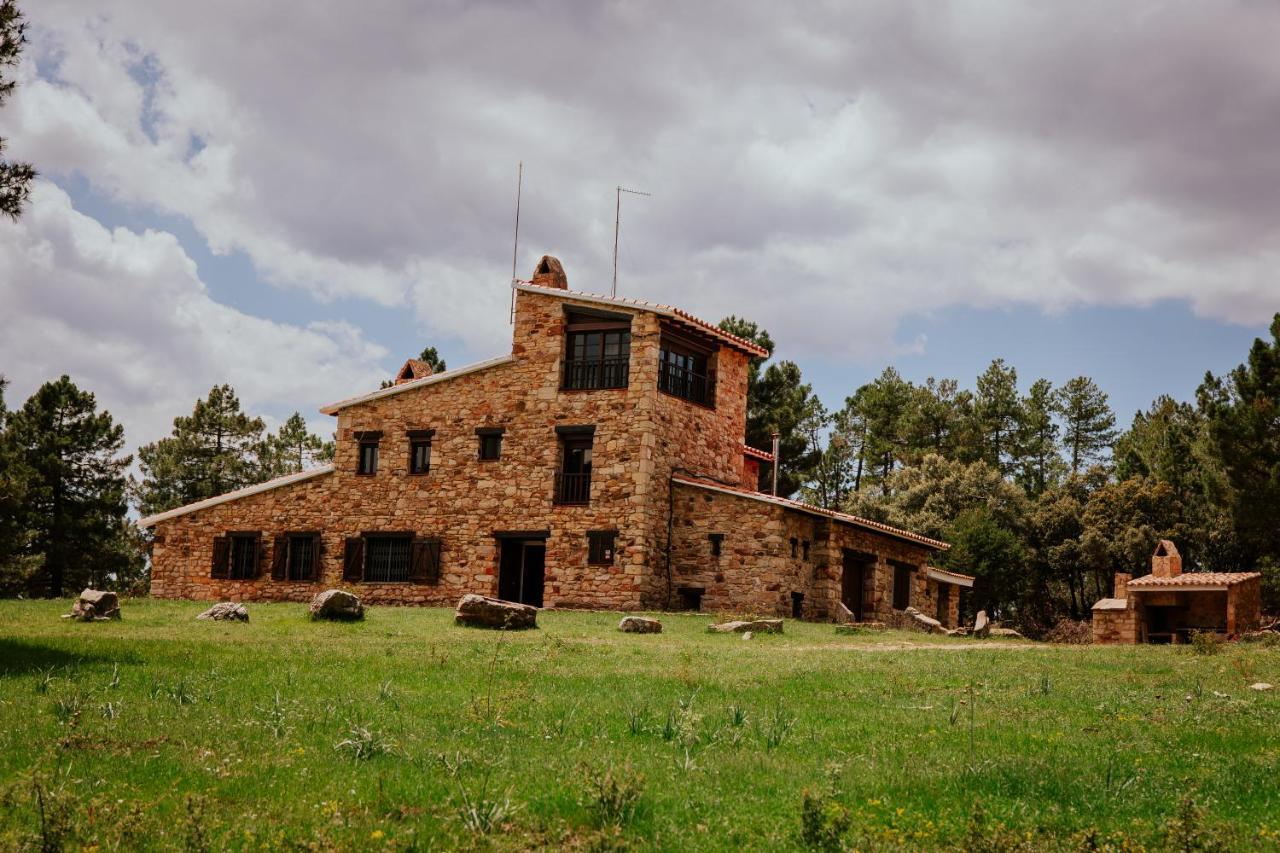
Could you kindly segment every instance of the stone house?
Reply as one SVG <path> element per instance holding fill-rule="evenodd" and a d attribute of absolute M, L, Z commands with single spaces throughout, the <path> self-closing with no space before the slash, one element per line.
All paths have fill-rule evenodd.
<path fill-rule="evenodd" d="M 1258 628 L 1261 620 L 1261 574 L 1257 572 L 1201 572 L 1183 573 L 1181 557 L 1172 541 L 1160 540 L 1152 556 L 1152 573 L 1135 579 L 1125 573 L 1116 573 L 1114 597 L 1099 600 L 1092 608 L 1093 641 L 1102 644 L 1173 643 L 1186 642 L 1192 632 L 1207 632 L 1235 636 Z"/>
<path fill-rule="evenodd" d="M 957 625 L 959 592 L 973 579 L 928 566 L 946 544 L 908 531 L 756 491 L 761 466 L 773 463 L 770 453 L 744 445 L 748 362 L 764 350 L 677 308 L 571 291 L 558 260 L 543 258 L 531 281 L 515 284 L 511 353 L 439 374 L 410 359 L 390 386 L 322 407 L 338 420 L 334 463 L 144 518 L 139 525 L 154 529 L 151 594 L 171 599 L 306 600 L 322 585 L 347 585 L 368 601 L 395 604 L 450 604 L 472 591 L 543 606 L 628 610 L 666 607 L 831 618 L 845 605 L 859 620 L 884 619 L 910 605 Z"/>

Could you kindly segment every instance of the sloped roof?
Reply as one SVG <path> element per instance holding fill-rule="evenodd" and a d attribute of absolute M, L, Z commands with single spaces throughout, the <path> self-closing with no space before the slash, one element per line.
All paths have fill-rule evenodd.
<path fill-rule="evenodd" d="M 1111 598 L 1104 598 L 1096 602 L 1091 609 L 1095 611 L 1122 611 L 1127 609 L 1127 599 Z"/>
<path fill-rule="evenodd" d="M 420 378 L 424 378 L 433 374 L 433 369 L 431 365 L 421 359 L 409 358 L 405 363 L 397 374 L 397 380 L 410 380 Z"/>
<path fill-rule="evenodd" d="M 287 475 L 169 510 L 140 519 L 137 523 L 138 527 L 147 528 L 166 520 L 260 493 L 291 485 L 325 475 L 333 473 L 335 469 L 333 465 L 329 464 L 312 469 Z"/>
<path fill-rule="evenodd" d="M 774 458 L 773 454 L 769 452 L 763 451 L 749 445 L 743 444 L 743 450 L 744 456 L 766 462 L 773 462 Z"/>
<path fill-rule="evenodd" d="M 771 504 L 785 508 L 842 522 L 899 538 L 937 550 L 949 550 L 950 544 L 885 524 L 849 514 L 826 509 L 802 502 L 774 496 L 687 475 L 675 474 L 673 478 L 674 482 Z"/>
<path fill-rule="evenodd" d="M 630 298 L 610 297 L 565 289 L 545 287 L 528 282 L 521 282 L 516 285 L 518 290 L 597 304 L 639 309 L 685 323 L 750 356 L 763 358 L 768 356 L 769 352 L 755 343 L 727 332 L 712 324 L 678 308 Z"/>
<path fill-rule="evenodd" d="M 967 588 L 972 588 L 976 577 L 932 566 L 927 566 L 926 571 L 929 578 L 939 582 L 955 585 Z"/>
<path fill-rule="evenodd" d="M 1223 589 L 1256 578 L 1262 578 L 1259 572 L 1192 572 L 1169 577 L 1157 577 L 1153 575 L 1148 575 L 1128 581 L 1126 590 L 1195 589 Z"/>
<path fill-rule="evenodd" d="M 433 384 L 446 381 L 514 361 L 514 356 L 509 354 L 451 370 L 445 371 L 378 390 L 362 395 L 322 406 L 319 411 L 324 414 L 335 415 L 339 410 L 370 401 L 403 393 Z"/>

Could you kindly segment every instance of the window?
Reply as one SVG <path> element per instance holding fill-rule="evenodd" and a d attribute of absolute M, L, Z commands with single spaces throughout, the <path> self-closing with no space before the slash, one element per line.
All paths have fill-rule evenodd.
<path fill-rule="evenodd" d="M 704 589 L 692 587 L 681 587 L 677 591 L 680 601 L 681 610 L 700 611 L 702 598 L 704 593 Z"/>
<path fill-rule="evenodd" d="M 905 610 L 910 604 L 910 590 L 913 567 L 896 564 L 893 567 L 894 571 L 893 584 L 893 608 L 897 610 Z"/>
<path fill-rule="evenodd" d="M 408 431 L 409 443 L 409 474 L 414 475 L 424 475 L 429 473 L 430 469 L 433 431 L 428 430 Z"/>
<path fill-rule="evenodd" d="M 615 547 L 617 534 L 617 530 L 597 530 L 587 532 L 588 542 L 588 563 L 596 565 L 613 565 L 615 561 Z"/>
<path fill-rule="evenodd" d="M 710 542 L 711 554 L 714 558 L 721 556 L 724 537 L 724 533 L 712 533 L 707 536 Z"/>
<path fill-rule="evenodd" d="M 590 500 L 594 426 L 577 427 L 556 427 L 561 439 L 561 465 L 556 477 L 555 503 L 563 505 L 587 505 Z"/>
<path fill-rule="evenodd" d="M 321 579 L 320 556 L 321 547 L 320 536 L 317 532 L 279 534 L 274 538 L 271 578 L 280 581 L 317 581 Z"/>
<path fill-rule="evenodd" d="M 363 579 L 367 582 L 407 582 L 409 578 L 410 556 L 412 537 L 392 535 L 367 536 L 366 549 L 366 562 Z"/>
<path fill-rule="evenodd" d="M 503 427 L 495 428 L 480 428 L 475 431 L 479 439 L 479 459 L 483 461 L 491 461 L 500 459 L 503 433 Z"/>
<path fill-rule="evenodd" d="M 664 331 L 661 340 L 658 386 L 661 391 L 703 406 L 714 407 L 715 394 L 714 379 L 709 371 L 710 351 L 698 344 Z"/>
<path fill-rule="evenodd" d="M 230 535 L 230 566 L 229 577 L 236 580 L 245 579 L 252 579 L 258 577 L 258 550 L 260 535 L 256 533 L 239 533 Z"/>
<path fill-rule="evenodd" d="M 800 620 L 803 616 L 803 608 L 804 594 L 800 592 L 791 592 L 792 618 Z"/>
<path fill-rule="evenodd" d="M 793 558 L 797 557 L 797 552 L 799 541 L 795 536 L 790 539 L 790 556 Z"/>
<path fill-rule="evenodd" d="M 805 561 L 809 561 L 810 549 L 811 544 L 809 540 L 803 540 L 801 544 L 802 548 L 802 559 Z"/>
<path fill-rule="evenodd" d="M 562 389 L 569 390 L 627 388 L 629 378 L 630 342 L 630 318 L 614 315 L 600 316 L 572 313 L 567 316 L 566 331 L 566 343 Z"/>
<path fill-rule="evenodd" d="M 357 474 L 371 476 L 377 473 L 381 432 L 357 432 L 356 436 L 358 443 L 358 459 Z"/>
<path fill-rule="evenodd" d="M 345 543 L 343 581 L 378 583 L 416 583 L 435 584 L 439 582 L 441 569 L 441 543 L 439 539 L 415 536 L 411 533 L 388 533 L 379 531 L 348 538 Z"/>

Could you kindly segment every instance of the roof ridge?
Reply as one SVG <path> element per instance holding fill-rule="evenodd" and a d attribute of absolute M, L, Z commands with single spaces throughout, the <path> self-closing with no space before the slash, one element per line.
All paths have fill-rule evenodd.
<path fill-rule="evenodd" d="M 337 469 L 330 463 L 325 465 L 275 478 L 158 513 L 138 520 L 137 526 L 142 528 L 153 527 L 156 523 L 235 500 L 289 485 L 333 472 Z"/>

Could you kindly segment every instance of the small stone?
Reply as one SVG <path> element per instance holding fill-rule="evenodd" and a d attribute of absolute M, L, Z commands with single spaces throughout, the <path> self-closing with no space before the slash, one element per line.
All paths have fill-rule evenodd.
<path fill-rule="evenodd" d="M 1265 682 L 1258 682 L 1250 685 L 1250 689 L 1257 691 L 1267 691 L 1273 689 L 1273 685 Z"/>
<path fill-rule="evenodd" d="M 662 633 L 663 626 L 659 620 L 640 616 L 624 616 L 618 626 L 618 630 L 625 633 L 653 634 Z"/>
<path fill-rule="evenodd" d="M 741 633 L 749 631 L 757 633 L 783 633 L 783 619 L 759 619 L 749 621 L 737 620 L 724 623 L 708 625 L 708 631 L 714 633 Z"/>
<path fill-rule="evenodd" d="M 989 636 L 990 630 L 990 622 L 984 609 L 977 612 L 972 633 L 973 636 L 981 639 L 985 639 Z"/>
<path fill-rule="evenodd" d="M 101 621 L 121 618 L 118 598 L 114 592 L 89 589 L 85 589 L 74 604 L 71 613 L 67 615 L 74 620 L 86 622 Z"/>
<path fill-rule="evenodd" d="M 229 601 L 217 603 L 196 617 L 200 620 L 249 622 L 249 611 L 243 604 Z"/>
<path fill-rule="evenodd" d="M 989 631 L 990 636 L 1012 639 L 1025 639 L 1024 636 L 1014 629 L 999 627 L 1000 628 L 992 627 Z"/>
<path fill-rule="evenodd" d="M 752 631 L 745 631 L 742 635 L 742 640 L 748 640 L 752 639 L 754 635 Z"/>
<path fill-rule="evenodd" d="M 538 609 L 534 606 L 468 593 L 461 598 L 456 608 L 455 619 L 456 624 L 467 626 L 516 630 L 535 628 Z"/>
<path fill-rule="evenodd" d="M 309 606 L 310 615 L 312 619 L 320 619 L 346 621 L 360 620 L 364 618 L 364 608 L 358 597 L 346 591 L 334 589 L 330 589 L 317 594 L 312 600 Z"/>
<path fill-rule="evenodd" d="M 906 615 L 911 619 L 916 627 L 929 633 L 946 635 L 947 629 L 937 620 L 924 614 L 914 607 L 908 607 L 905 611 Z"/>

